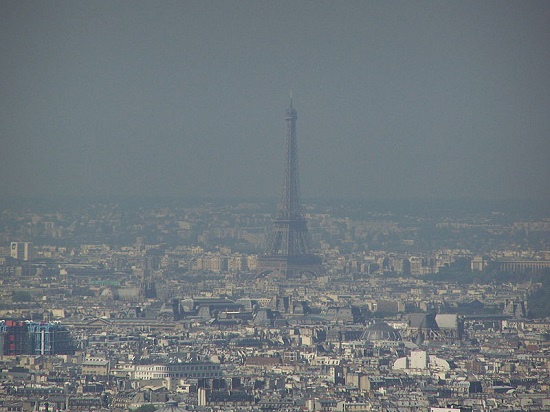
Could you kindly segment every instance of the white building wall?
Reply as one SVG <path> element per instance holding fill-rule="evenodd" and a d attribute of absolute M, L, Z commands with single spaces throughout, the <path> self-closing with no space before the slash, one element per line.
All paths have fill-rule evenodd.
<path fill-rule="evenodd" d="M 428 367 L 428 356 L 426 351 L 412 351 L 410 357 L 410 366 L 408 366 L 412 369 L 427 369 Z"/>

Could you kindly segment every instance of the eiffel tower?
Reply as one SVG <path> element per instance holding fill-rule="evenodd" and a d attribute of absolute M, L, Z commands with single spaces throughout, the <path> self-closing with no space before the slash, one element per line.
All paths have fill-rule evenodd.
<path fill-rule="evenodd" d="M 267 243 L 266 253 L 258 258 L 258 268 L 260 273 L 277 272 L 289 278 L 298 277 L 302 274 L 310 274 L 317 275 L 322 273 L 323 269 L 320 258 L 312 253 L 310 249 L 310 239 L 306 220 L 303 215 L 300 200 L 296 131 L 297 111 L 293 108 L 291 95 L 289 107 L 286 112 L 286 159 L 282 198 L 278 208 L 278 213 L 275 220 L 274 218 L 272 231 Z"/>

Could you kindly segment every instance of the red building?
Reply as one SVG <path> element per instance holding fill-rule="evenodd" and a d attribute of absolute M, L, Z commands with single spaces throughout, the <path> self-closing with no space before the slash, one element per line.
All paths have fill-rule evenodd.
<path fill-rule="evenodd" d="M 25 321 L 5 320 L 0 322 L 0 352 L 4 355 L 14 355 L 27 354 L 29 350 L 28 327 Z"/>

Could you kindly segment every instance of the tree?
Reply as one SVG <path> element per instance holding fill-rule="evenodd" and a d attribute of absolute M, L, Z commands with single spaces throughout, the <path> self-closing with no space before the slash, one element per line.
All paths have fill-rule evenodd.
<path fill-rule="evenodd" d="M 530 296 L 528 298 L 529 317 L 534 318 L 542 318 L 550 315 L 550 279 L 544 277 L 542 283 L 542 287 Z"/>
<path fill-rule="evenodd" d="M 156 411 L 157 408 L 154 405 L 150 404 L 145 404 L 133 410 L 133 412 L 152 412 Z"/>
<path fill-rule="evenodd" d="M 27 291 L 13 291 L 12 296 L 13 303 L 14 302 L 29 302 L 33 299 L 32 298 L 31 294 Z"/>

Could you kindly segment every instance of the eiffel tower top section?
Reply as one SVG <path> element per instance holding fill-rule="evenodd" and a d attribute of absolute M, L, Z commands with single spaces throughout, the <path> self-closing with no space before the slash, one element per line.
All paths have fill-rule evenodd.
<path fill-rule="evenodd" d="M 292 102 L 292 95 L 291 93 L 289 108 L 287 109 L 285 118 L 287 126 L 286 134 L 285 171 L 282 198 L 279 207 L 278 220 L 289 220 L 300 219 L 302 216 L 302 211 L 300 201 L 299 178 L 298 169 L 297 144 L 296 128 L 297 116 L 297 112 L 294 108 Z"/>

